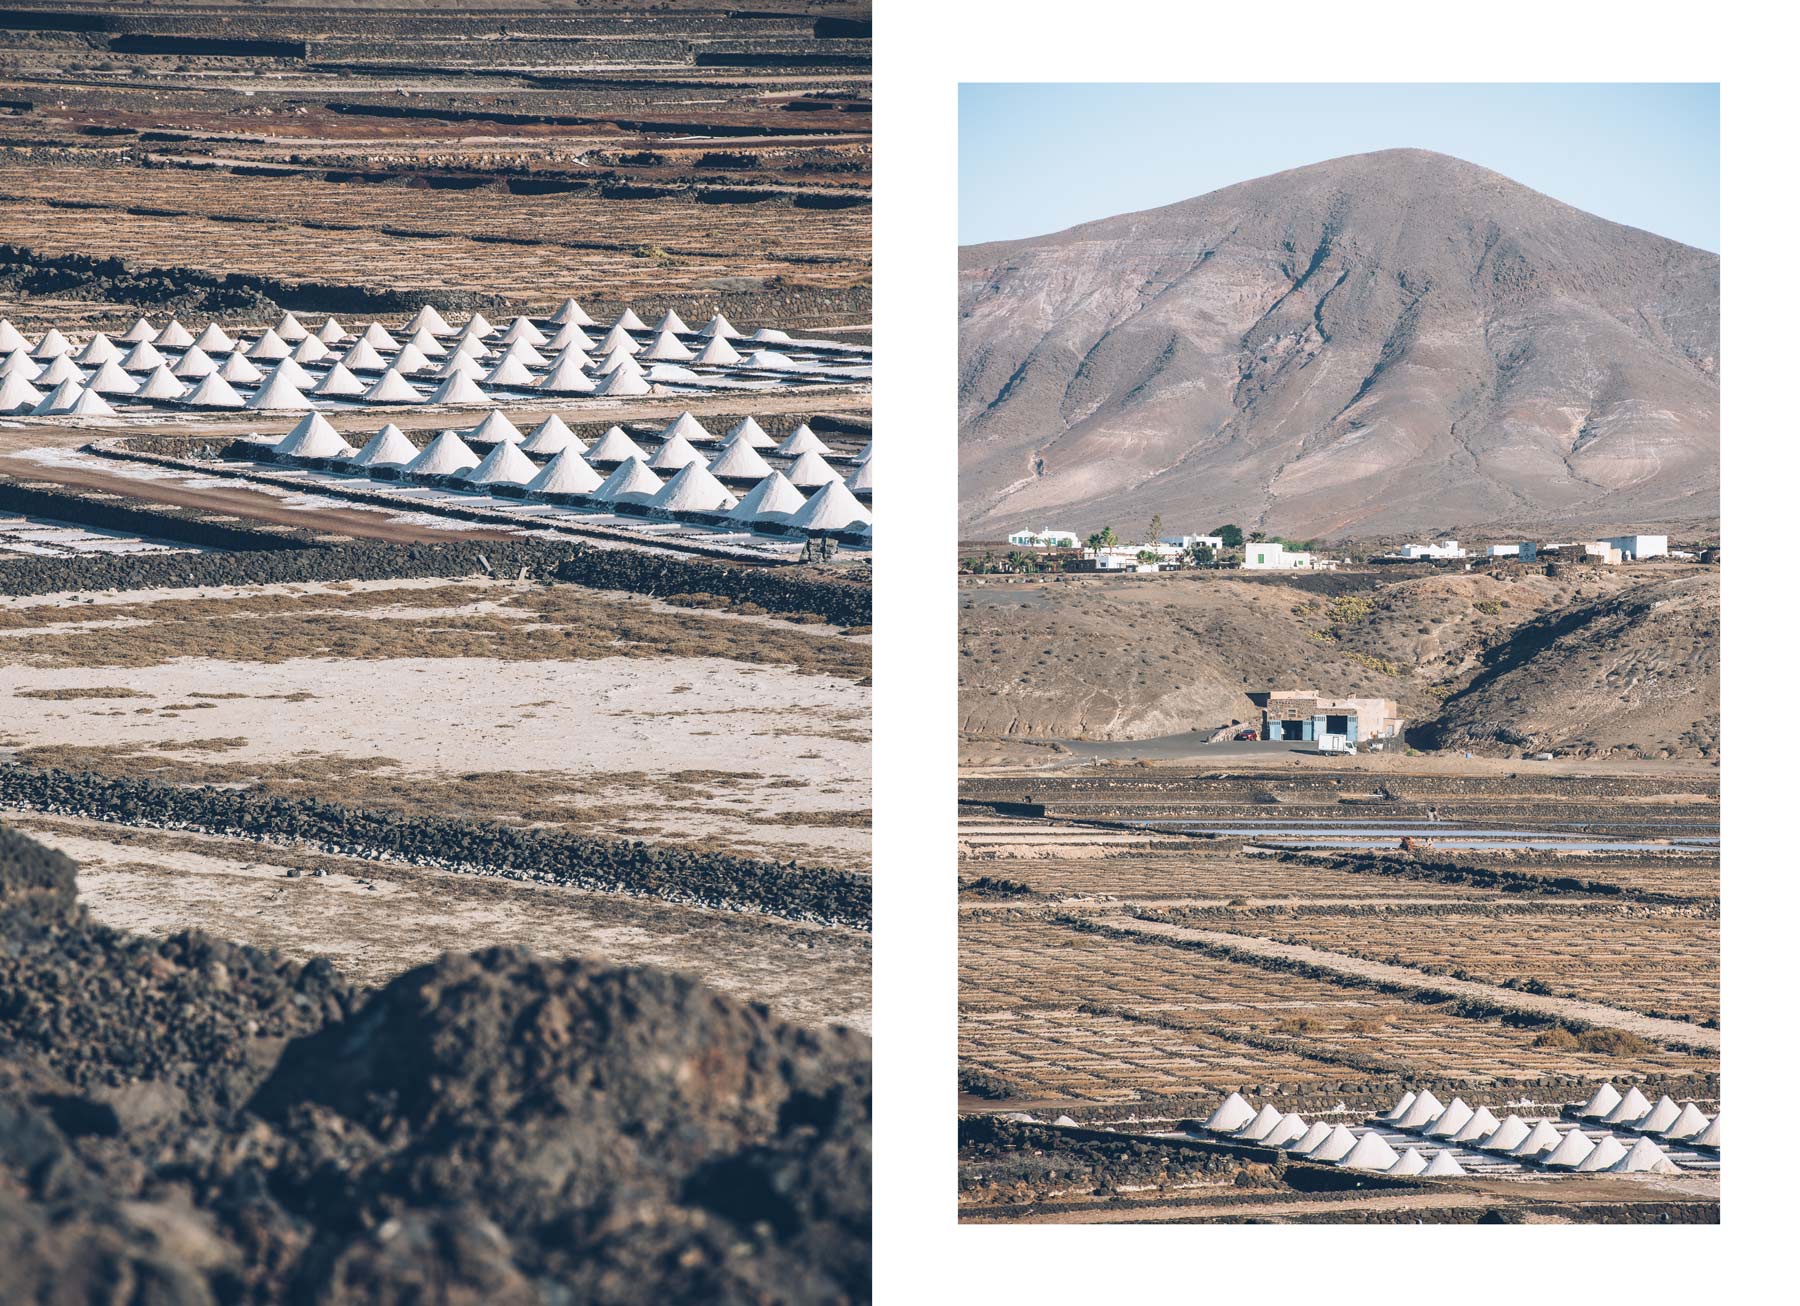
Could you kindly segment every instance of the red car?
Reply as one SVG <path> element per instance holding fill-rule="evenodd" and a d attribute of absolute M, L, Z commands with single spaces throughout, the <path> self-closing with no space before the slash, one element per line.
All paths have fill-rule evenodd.
<path fill-rule="evenodd" d="M 1254 728 L 1248 728 L 1238 732 L 1234 737 L 1234 741 L 1241 742 L 1257 741 L 1260 737 L 1260 732 Z"/>

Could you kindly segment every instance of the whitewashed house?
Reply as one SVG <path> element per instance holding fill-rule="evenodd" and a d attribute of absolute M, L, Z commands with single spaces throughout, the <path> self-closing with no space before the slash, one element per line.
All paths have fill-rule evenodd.
<path fill-rule="evenodd" d="M 1165 535 L 1157 543 L 1172 547 L 1179 551 L 1184 552 L 1197 546 L 1207 546 L 1217 551 L 1225 546 L 1222 537 L 1214 535 Z"/>
<path fill-rule="evenodd" d="M 1280 542 L 1246 542 L 1241 568 L 1255 570 L 1310 570 L 1316 566 L 1315 556 L 1309 551 L 1290 551 Z"/>
<path fill-rule="evenodd" d="M 1081 546 L 1079 538 L 1071 532 L 1051 530 L 1020 531 L 1008 536 L 1008 543 L 1022 547 L 1047 548 L 1052 547 L 1073 548 Z"/>

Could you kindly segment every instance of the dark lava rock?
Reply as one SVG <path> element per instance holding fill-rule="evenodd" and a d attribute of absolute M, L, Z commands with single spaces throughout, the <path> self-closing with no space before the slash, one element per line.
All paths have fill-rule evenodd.
<path fill-rule="evenodd" d="M 499 949 L 445 956 L 372 991 L 355 990 L 319 959 L 303 965 L 193 932 L 154 941 L 93 924 L 75 899 L 73 862 L 0 827 L 0 1301 L 418 1303 L 857 1302 L 870 1296 L 870 1072 L 868 1040 L 848 1030 L 802 1030 L 681 976 Z"/>

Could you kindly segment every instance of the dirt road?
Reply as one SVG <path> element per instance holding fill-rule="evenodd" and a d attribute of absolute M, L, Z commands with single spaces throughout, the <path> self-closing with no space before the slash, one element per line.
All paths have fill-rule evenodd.
<path fill-rule="evenodd" d="M 96 469 L 45 464 L 0 456 L 0 475 L 27 482 L 49 482 L 78 489 L 97 490 L 146 501 L 199 509 L 203 511 L 354 537 L 400 543 L 500 540 L 517 538 L 516 533 L 486 528 L 453 529 L 437 527 L 421 521 L 404 521 L 377 511 L 286 505 L 275 495 L 252 489 L 196 487 L 171 480 L 118 475 Z"/>

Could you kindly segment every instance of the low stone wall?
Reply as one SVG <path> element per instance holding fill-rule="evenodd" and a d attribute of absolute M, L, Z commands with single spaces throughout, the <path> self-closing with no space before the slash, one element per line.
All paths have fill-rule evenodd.
<path fill-rule="evenodd" d="M 494 542 L 406 546 L 364 542 L 353 546 L 298 546 L 289 538 L 279 548 L 197 554 L 95 555 L 20 558 L 0 564 L 0 594 L 14 595 L 198 587 L 215 587 L 481 575 L 516 576 L 523 569 L 538 575 L 568 559 L 570 547 L 549 548 L 542 544 Z"/>
<path fill-rule="evenodd" d="M 230 837 L 305 844 L 339 856 L 393 858 L 459 872 L 541 882 L 862 929 L 871 927 L 869 877 L 837 869 L 808 868 L 656 846 L 637 841 L 606 841 L 548 831 L 345 807 L 320 801 L 254 796 L 235 791 L 169 785 L 81 772 L 0 765 L 0 806 L 162 829 L 189 830 Z"/>

